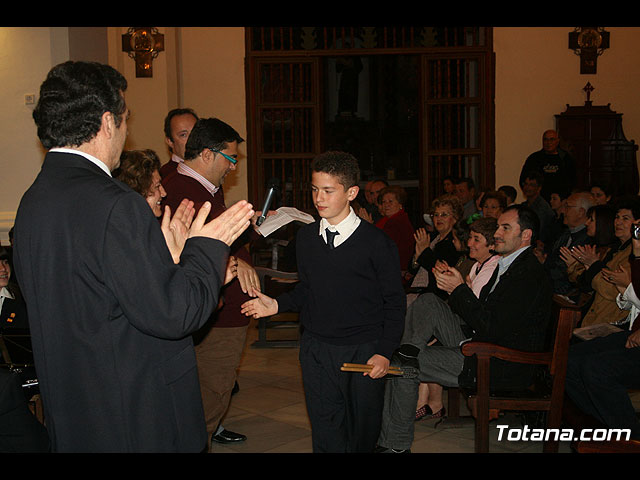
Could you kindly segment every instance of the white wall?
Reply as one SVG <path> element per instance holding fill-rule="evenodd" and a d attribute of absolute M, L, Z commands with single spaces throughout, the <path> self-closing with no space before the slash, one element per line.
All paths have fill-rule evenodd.
<path fill-rule="evenodd" d="M 611 47 L 598 57 L 596 74 L 580 75 L 579 58 L 568 47 L 568 35 L 575 27 L 523 27 L 515 28 L 499 27 L 494 29 L 494 49 L 496 57 L 495 108 L 496 172 L 496 186 L 510 184 L 516 187 L 521 195 L 517 182 L 523 162 L 530 153 L 541 148 L 543 130 L 555 128 L 555 114 L 560 114 L 566 110 L 566 105 L 582 106 L 587 98 L 583 88 L 589 81 L 595 89 L 590 96 L 594 105 L 611 105 L 611 109 L 623 115 L 623 128 L 627 140 L 640 141 L 640 105 L 638 101 L 637 80 L 640 76 L 640 63 L 638 59 L 637 46 L 640 42 L 640 27 L 605 27 L 610 33 Z"/>
<path fill-rule="evenodd" d="M 38 95 L 40 85 L 53 64 L 65 59 L 68 54 L 68 46 L 65 42 L 65 28 L 50 28 L 0 27 L 0 104 L 4 113 L 0 116 L 0 148 L 3 153 L 0 157 L 0 242 L 4 245 L 8 244 L 7 232 L 12 227 L 18 205 L 23 193 L 32 183 L 41 167 L 44 151 L 36 135 L 36 128 L 32 118 L 33 105 L 25 105 L 25 95 Z"/>

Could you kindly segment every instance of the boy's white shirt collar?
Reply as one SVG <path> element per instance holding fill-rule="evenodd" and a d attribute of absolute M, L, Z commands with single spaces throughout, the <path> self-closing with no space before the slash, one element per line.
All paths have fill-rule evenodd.
<path fill-rule="evenodd" d="M 359 225 L 361 220 L 356 214 L 352 207 L 350 207 L 350 211 L 346 218 L 336 225 L 332 225 L 323 217 L 320 222 L 319 233 L 323 238 L 325 242 L 327 241 L 325 231 L 328 227 L 331 231 L 336 231 L 340 234 L 334 238 L 334 244 L 336 247 L 345 241 L 356 229 Z"/>

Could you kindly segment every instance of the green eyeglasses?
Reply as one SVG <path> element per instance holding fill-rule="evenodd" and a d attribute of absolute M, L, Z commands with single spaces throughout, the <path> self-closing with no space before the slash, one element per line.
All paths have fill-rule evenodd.
<path fill-rule="evenodd" d="M 237 164 L 237 159 L 220 151 L 220 150 L 209 148 L 209 150 L 215 153 L 219 153 L 220 154 L 233 164 Z"/>

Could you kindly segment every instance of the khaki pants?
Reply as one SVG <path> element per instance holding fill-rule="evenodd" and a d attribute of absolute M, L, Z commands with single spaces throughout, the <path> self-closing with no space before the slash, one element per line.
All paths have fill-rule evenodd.
<path fill-rule="evenodd" d="M 207 431 L 210 436 L 217 428 L 227 410 L 230 403 L 231 393 L 235 384 L 237 371 L 245 343 L 248 325 L 241 327 L 219 328 L 211 328 L 206 335 L 195 347 L 200 384 Z"/>

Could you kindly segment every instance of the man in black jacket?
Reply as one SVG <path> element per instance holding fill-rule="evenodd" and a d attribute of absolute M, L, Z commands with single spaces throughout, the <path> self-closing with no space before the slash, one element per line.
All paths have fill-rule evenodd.
<path fill-rule="evenodd" d="M 381 451 L 395 452 L 408 450 L 412 443 L 419 382 L 433 382 L 448 386 L 474 387 L 476 379 L 476 362 L 474 357 L 463 357 L 459 345 L 470 337 L 475 341 L 489 342 L 516 349 L 530 351 L 540 351 L 544 346 L 551 309 L 552 293 L 547 274 L 535 255 L 531 246 L 539 227 L 539 222 L 534 212 L 526 206 L 517 205 L 508 208 L 500 217 L 495 235 L 495 251 L 502 256 L 492 277 L 477 298 L 455 269 L 436 274 L 438 287 L 451 292 L 448 302 L 449 309 L 461 319 L 454 323 L 452 315 L 445 315 L 445 303 L 434 297 L 433 331 L 425 332 L 425 336 L 436 335 L 442 345 L 423 348 L 416 356 L 421 371 L 417 378 L 392 378 L 387 385 L 382 429 L 378 443 Z M 524 389 L 533 382 L 534 370 L 531 366 L 496 360 L 491 361 L 491 389 Z M 417 350 L 415 346 L 402 346 L 400 352 L 409 352 Z"/>
<path fill-rule="evenodd" d="M 53 452 L 199 452 L 207 442 L 193 343 L 189 334 L 202 327 L 218 304 L 220 287 L 224 283 L 229 246 L 249 224 L 253 211 L 244 201 L 203 226 L 210 204 L 193 221 L 178 266 L 174 262 L 166 243 L 179 229 L 176 213 L 193 208 L 193 202 L 183 202 L 170 221 L 166 214 L 162 229 L 143 197 L 110 175 L 117 168 L 127 133 L 126 79 L 112 67 L 88 62 L 67 62 L 53 68 L 40 89 L 40 99 L 33 114 L 43 146 L 49 149 L 38 177 L 21 200 L 15 224 L 15 265 L 28 310 L 33 352 Z"/>

